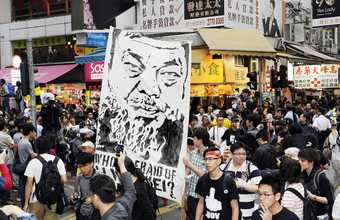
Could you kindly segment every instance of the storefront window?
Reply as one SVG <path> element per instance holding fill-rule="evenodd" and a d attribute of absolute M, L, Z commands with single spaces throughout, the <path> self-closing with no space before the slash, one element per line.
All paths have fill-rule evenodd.
<path fill-rule="evenodd" d="M 47 38 L 33 39 L 33 60 L 35 64 L 50 63 L 67 62 L 74 61 L 75 59 L 74 45 L 75 41 L 74 42 L 73 36 L 67 36 L 63 37 L 55 37 Z M 26 41 L 13 41 L 12 44 L 13 49 L 13 53 L 22 57 L 27 57 L 26 50 Z"/>
<path fill-rule="evenodd" d="M 71 0 L 43 0 L 45 1 L 37 0 L 13 0 L 12 3 L 12 19 L 13 21 L 24 20 L 34 18 L 39 18 L 52 16 L 70 14 L 70 5 Z"/>

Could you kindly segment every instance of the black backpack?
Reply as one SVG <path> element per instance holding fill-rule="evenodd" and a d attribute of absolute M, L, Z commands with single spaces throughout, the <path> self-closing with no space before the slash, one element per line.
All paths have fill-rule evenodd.
<path fill-rule="evenodd" d="M 58 200 L 63 191 L 63 189 L 60 176 L 57 165 L 59 158 L 57 157 L 52 161 L 47 161 L 39 155 L 37 158 L 42 164 L 43 165 L 41 175 L 40 181 L 36 184 L 35 195 L 38 200 L 40 203 L 49 205 L 57 203 Z"/>
<path fill-rule="evenodd" d="M 303 220 L 316 220 L 318 219 L 316 214 L 314 211 L 313 206 L 311 202 L 307 197 L 307 192 L 305 188 L 304 191 L 304 196 L 301 195 L 296 189 L 292 188 L 287 188 L 286 191 L 290 191 L 291 192 L 295 195 L 301 200 L 303 201 Z"/>
<path fill-rule="evenodd" d="M 150 201 L 154 210 L 159 212 L 159 205 L 158 198 L 156 192 L 156 191 L 148 179 L 146 177 L 145 181 L 147 193 Z"/>

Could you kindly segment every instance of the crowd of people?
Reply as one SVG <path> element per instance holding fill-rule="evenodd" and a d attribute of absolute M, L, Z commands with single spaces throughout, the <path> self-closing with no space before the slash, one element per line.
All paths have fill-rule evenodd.
<path fill-rule="evenodd" d="M 245 89 L 239 96 L 235 96 L 225 108 L 219 109 L 211 105 L 206 108 L 199 106 L 191 111 L 187 143 L 187 155 L 182 159 L 186 169 L 186 185 L 181 218 L 190 220 L 231 219 L 277 220 L 314 219 L 340 219 L 340 188 L 340 99 L 325 97 L 305 103 L 291 103 L 287 100 L 276 104 L 267 98 L 261 104 Z M 23 111 L 3 111 L 0 117 L 0 219 L 6 219 L 13 214 L 19 219 L 36 219 L 41 220 L 58 219 L 66 207 L 71 206 L 75 212 L 77 220 L 118 219 L 156 219 L 158 204 L 154 189 L 140 170 L 135 167 L 133 161 L 122 152 L 117 154 L 115 165 L 121 184 L 117 185 L 111 177 L 102 174 L 94 168 L 95 145 L 97 126 L 98 106 L 65 105 L 54 100 L 53 96 L 46 96 L 47 100 L 37 114 L 36 125 L 32 121 L 31 112 L 28 107 Z M 74 191 L 70 195 L 65 192 L 64 187 L 71 178 L 75 178 Z"/>
<path fill-rule="evenodd" d="M 218 109 L 211 105 L 206 108 L 198 105 L 197 109 L 191 110 L 187 156 L 183 159 L 186 166 L 186 188 L 183 200 L 186 205 L 182 214 L 183 219 L 233 219 L 274 220 L 317 219 L 323 220 L 332 219 L 340 219 L 340 187 L 340 138 L 339 134 L 340 124 L 340 98 L 326 96 L 306 103 L 291 103 L 285 99 L 275 104 L 269 99 L 265 99 L 261 104 L 252 96 L 249 90 L 244 90 L 240 95 L 233 98 L 227 108 Z"/>
<path fill-rule="evenodd" d="M 94 169 L 95 141 L 96 137 L 98 105 L 87 107 L 83 105 L 65 105 L 55 100 L 51 93 L 45 96 L 41 110 L 37 114 L 36 125 L 32 120 L 32 112 L 28 107 L 23 111 L 3 111 L 0 116 L 0 219 L 11 219 L 10 215 L 22 220 L 53 220 L 60 219 L 60 215 L 71 206 L 74 210 L 77 220 L 83 220 L 142 219 L 156 219 L 156 210 L 154 198 L 157 198 L 155 192 L 140 170 L 136 168 L 131 159 L 126 156 L 124 151 L 117 154 L 115 165 L 121 183 L 117 185 L 111 177 L 102 174 Z M 63 189 L 70 179 L 75 179 L 74 191 L 70 193 Z"/>

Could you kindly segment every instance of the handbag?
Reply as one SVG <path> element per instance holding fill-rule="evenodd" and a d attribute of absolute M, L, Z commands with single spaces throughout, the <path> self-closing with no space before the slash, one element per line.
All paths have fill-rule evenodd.
<path fill-rule="evenodd" d="M 20 161 L 19 154 L 20 153 L 16 152 L 15 157 L 15 162 L 13 166 L 13 173 L 14 173 L 20 176 L 24 175 L 24 173 L 28 164 L 30 160 L 30 157 L 28 157 L 24 163 L 21 163 Z"/>

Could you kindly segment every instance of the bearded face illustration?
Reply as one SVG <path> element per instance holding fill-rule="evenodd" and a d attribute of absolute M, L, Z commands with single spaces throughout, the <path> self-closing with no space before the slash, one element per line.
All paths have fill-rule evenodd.
<path fill-rule="evenodd" d="M 184 95 L 186 91 L 185 85 L 188 76 L 186 54 L 185 48 L 179 43 L 167 42 L 147 38 L 135 33 L 125 33 L 118 34 L 113 47 L 113 54 L 109 68 L 110 76 L 108 87 L 111 91 L 109 94 L 116 94 L 105 97 L 102 107 L 99 120 L 99 131 L 97 143 L 107 143 L 118 142 L 123 145 L 143 159 L 157 161 L 172 166 L 177 165 L 183 137 L 183 129 L 184 113 L 178 106 L 183 106 L 184 100 Z M 170 99 L 167 97 L 175 97 Z"/>

